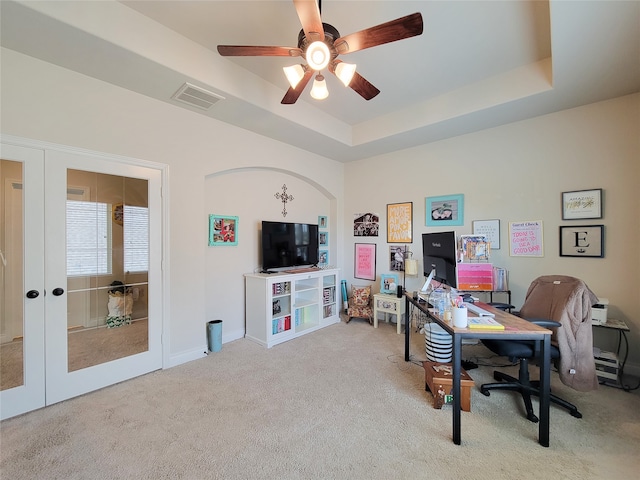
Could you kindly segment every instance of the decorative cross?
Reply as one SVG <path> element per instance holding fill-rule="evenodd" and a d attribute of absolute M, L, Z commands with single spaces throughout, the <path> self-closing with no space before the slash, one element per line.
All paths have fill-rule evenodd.
<path fill-rule="evenodd" d="M 286 209 L 286 205 L 288 201 L 293 201 L 294 197 L 291 195 L 287 195 L 286 193 L 287 189 L 286 184 L 283 184 L 282 189 L 282 193 L 275 193 L 275 198 L 279 199 L 282 201 L 283 205 L 283 209 L 282 211 L 283 217 L 286 217 L 287 213 Z"/>

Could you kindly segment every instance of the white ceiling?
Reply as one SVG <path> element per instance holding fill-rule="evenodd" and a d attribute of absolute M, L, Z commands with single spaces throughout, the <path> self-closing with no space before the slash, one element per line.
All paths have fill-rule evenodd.
<path fill-rule="evenodd" d="M 227 1 L 81 1 L 17 2 L 2 0 L 1 36 L 2 46 L 247 129 L 339 161 L 364 158 L 618 96 L 640 92 L 640 2 L 543 0 L 465 1 L 322 1 L 322 19 L 345 35 L 419 11 L 423 15 L 424 33 L 420 36 L 341 56 L 342 60 L 357 64 L 358 72 L 382 91 L 368 102 L 327 74 L 330 97 L 322 102 L 311 99 L 307 88 L 295 105 L 279 104 L 288 86 L 281 67 L 300 62 L 282 57 L 221 57 L 216 50 L 217 44 L 296 46 L 301 25 L 291 0 Z M 179 104 L 170 98 L 185 81 L 225 97 L 206 112 Z"/>

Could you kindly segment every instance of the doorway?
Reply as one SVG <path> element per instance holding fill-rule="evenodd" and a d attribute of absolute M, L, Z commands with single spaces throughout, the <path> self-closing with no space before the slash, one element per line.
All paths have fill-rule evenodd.
<path fill-rule="evenodd" d="M 162 228 L 161 169 L 133 164 L 93 154 L 34 148 L 3 144 L 0 170 L 3 192 L 0 207 L 0 298 L 0 384 L 1 418 L 6 418 L 162 368 Z"/>

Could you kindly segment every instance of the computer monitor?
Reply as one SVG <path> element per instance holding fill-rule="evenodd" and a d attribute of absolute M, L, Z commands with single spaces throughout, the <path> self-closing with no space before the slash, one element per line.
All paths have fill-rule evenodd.
<path fill-rule="evenodd" d="M 424 275 L 429 276 L 433 271 L 433 279 L 450 287 L 457 288 L 457 241 L 455 231 L 448 232 L 426 233 L 422 234 Z"/>

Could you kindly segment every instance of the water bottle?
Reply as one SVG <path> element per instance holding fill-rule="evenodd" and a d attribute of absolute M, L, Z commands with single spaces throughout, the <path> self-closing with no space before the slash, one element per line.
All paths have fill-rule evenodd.
<path fill-rule="evenodd" d="M 445 304 L 445 293 L 443 289 L 437 287 L 432 294 L 434 301 L 433 305 L 437 312 L 438 312 L 438 316 L 442 318 L 444 316 Z"/>
<path fill-rule="evenodd" d="M 448 322 L 451 322 L 452 318 L 452 303 L 451 296 L 450 292 L 447 291 L 444 296 L 444 302 L 443 313 L 441 314 L 440 315 L 442 319 Z"/>

